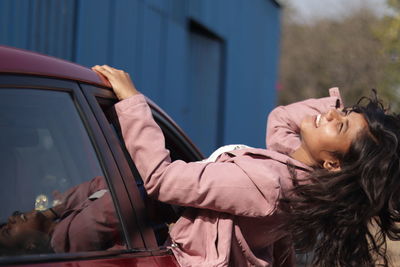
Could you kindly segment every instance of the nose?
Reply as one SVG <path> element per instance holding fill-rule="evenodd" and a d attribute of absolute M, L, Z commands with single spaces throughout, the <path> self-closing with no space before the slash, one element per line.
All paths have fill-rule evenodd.
<path fill-rule="evenodd" d="M 8 222 L 10 224 L 12 224 L 16 223 L 16 220 L 14 215 L 10 216 L 9 215 Z"/>
<path fill-rule="evenodd" d="M 17 223 L 17 218 L 19 218 L 19 217 L 22 213 L 19 211 L 14 211 L 10 217 L 9 215 L 8 222 L 11 224 L 13 224 Z"/>
<path fill-rule="evenodd" d="M 327 121 L 337 120 L 341 118 L 341 115 L 338 110 L 334 109 L 330 109 L 326 114 L 325 117 Z"/>

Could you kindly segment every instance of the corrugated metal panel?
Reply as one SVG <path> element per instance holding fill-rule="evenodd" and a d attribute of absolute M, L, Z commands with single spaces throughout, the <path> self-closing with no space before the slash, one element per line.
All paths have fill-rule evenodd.
<path fill-rule="evenodd" d="M 74 41 L 75 9 L 76 1 L 64 0 L 55 1 L 49 0 L 37 0 L 35 1 L 24 1 L 29 9 L 28 23 L 29 27 L 25 33 L 28 38 L 26 48 L 35 51 L 70 60 L 73 59 Z"/>
<path fill-rule="evenodd" d="M 136 79 L 139 74 L 140 63 L 139 59 L 140 55 L 137 53 L 141 50 L 139 48 L 140 42 L 139 33 L 140 31 L 139 26 L 139 22 L 141 20 L 141 10 L 143 9 L 143 5 L 141 2 L 129 0 L 119 0 L 115 2 L 115 22 L 112 29 L 113 33 L 113 48 L 111 56 L 114 66 L 125 70 L 133 75 L 132 77 Z"/>
<path fill-rule="evenodd" d="M 114 13 L 115 1 L 107 0 L 85 0 L 83 1 L 79 1 L 78 12 L 78 21 L 76 47 L 76 61 L 85 66 L 92 66 L 98 64 L 111 64 L 112 66 L 113 61 L 111 56 L 112 52 L 112 44 L 113 33 L 112 31 L 114 23 Z"/>
<path fill-rule="evenodd" d="M 162 105 L 163 95 L 163 86 L 164 78 L 162 70 L 163 69 L 165 53 L 165 45 L 163 40 L 165 40 L 166 24 L 161 15 L 156 10 L 145 7 L 143 11 L 143 22 L 140 34 L 142 48 L 141 55 L 141 79 L 140 88 L 152 99 Z"/>
<path fill-rule="evenodd" d="M 29 22 L 28 20 L 29 16 L 29 6 L 26 1 L 20 0 L 5 0 L 0 2 L 0 43 L 11 46 L 22 48 L 26 48 L 28 39 L 26 33 L 28 28 Z"/>
<path fill-rule="evenodd" d="M 11 44 L 11 39 L 9 36 L 10 32 L 14 30 L 10 24 L 9 13 L 10 15 L 10 9 L 9 4 L 10 6 L 11 1 L 0 1 L 0 42 L 3 44 Z"/>
<path fill-rule="evenodd" d="M 239 0 L 220 0 L 216 1 L 210 0 L 193 0 L 189 2 L 188 15 L 190 18 L 206 27 L 221 37 L 228 38 L 229 25 L 231 25 L 231 10 L 237 6 Z M 234 23 L 238 24 L 239 20 Z"/>
<path fill-rule="evenodd" d="M 28 22 L 26 18 L 29 18 L 29 6 L 25 4 L 23 0 L 16 0 L 18 1 L 14 1 L 14 7 L 17 9 L 10 13 L 13 17 L 13 21 L 12 25 L 14 25 L 12 31 L 15 37 L 11 39 L 14 40 L 12 45 L 14 46 L 21 44 L 21 46 L 26 46 L 27 44 L 28 39 L 26 34 L 25 34 L 28 28 Z"/>
<path fill-rule="evenodd" d="M 181 127 L 186 128 L 190 127 L 190 123 L 185 114 L 187 114 L 189 108 L 187 99 L 190 88 L 187 88 L 186 83 L 188 74 L 187 65 L 188 48 L 187 47 L 188 33 L 185 24 L 179 24 L 174 21 L 170 20 L 167 23 L 167 32 L 165 41 L 166 49 L 164 72 L 164 84 L 161 85 L 165 90 L 164 99 L 162 107 L 172 116 Z"/>
<path fill-rule="evenodd" d="M 189 92 L 193 89 L 188 87 L 188 74 L 189 21 L 193 19 L 224 40 L 226 47 L 226 74 L 222 77 L 226 89 L 224 101 L 225 105 L 225 126 L 226 130 L 222 143 L 241 142 L 257 146 L 264 146 L 264 137 L 265 117 L 268 110 L 272 109 L 275 99 L 275 86 L 277 66 L 279 29 L 279 6 L 272 0 L 131 0 L 2 0 L 0 4 L 0 43 L 33 50 L 67 59 L 71 59 L 87 66 L 98 64 L 111 64 L 129 71 L 140 89 L 168 111 L 186 129 L 194 128 L 195 121 L 187 117 Z M 248 106 L 239 111 L 237 106 Z"/>
<path fill-rule="evenodd" d="M 166 14 L 168 11 L 169 4 L 169 0 L 143 0 L 149 7 L 157 10 L 162 13 Z"/>
<path fill-rule="evenodd" d="M 186 17 L 188 12 L 188 6 L 190 2 L 186 0 L 168 0 L 169 4 L 169 8 L 168 15 L 170 18 L 171 19 L 176 21 L 184 26 L 186 21 Z"/>
<path fill-rule="evenodd" d="M 188 134 L 192 137 L 194 142 L 200 146 L 206 154 L 210 154 L 218 146 L 223 145 L 218 143 L 219 137 L 222 133 L 219 109 L 219 105 L 223 105 L 224 100 L 223 89 L 223 60 L 224 48 L 222 42 L 205 33 L 198 30 L 193 30 L 190 34 L 190 43 L 188 73 L 188 88 L 190 88 L 188 95 L 189 108 L 187 116 L 187 120 L 193 123 L 187 129 Z"/>
<path fill-rule="evenodd" d="M 204 15 L 203 9 L 204 7 L 204 0 L 191 0 L 188 4 L 188 12 L 187 16 L 190 18 L 197 20 L 200 22 L 203 22 L 202 19 Z M 208 0 L 205 0 L 206 1 Z"/>
<path fill-rule="evenodd" d="M 275 94 L 276 72 L 273 73 L 269 70 L 277 68 L 277 60 L 271 61 L 270 55 L 278 53 L 278 46 L 276 41 L 271 41 L 269 35 L 276 32 L 271 30 L 269 25 L 278 25 L 273 17 L 268 16 L 268 7 L 263 0 L 253 1 L 253 6 L 242 2 L 241 11 L 236 19 L 242 23 L 237 25 L 235 34 L 229 50 L 229 59 L 233 60 L 229 66 L 228 81 L 227 102 L 225 128 L 228 129 L 252 129 L 246 132 L 242 130 L 236 131 L 226 131 L 225 136 L 225 141 L 229 143 L 243 142 L 247 144 L 265 147 L 265 133 L 266 115 L 273 107 L 275 99 Z M 239 106 L 251 107 L 243 113 L 236 108 Z"/>

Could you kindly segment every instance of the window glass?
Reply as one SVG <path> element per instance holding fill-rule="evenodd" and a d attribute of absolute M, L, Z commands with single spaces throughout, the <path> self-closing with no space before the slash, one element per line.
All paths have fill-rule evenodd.
<path fill-rule="evenodd" d="M 114 205 L 101 167 L 90 139 L 69 93 L 43 90 L 0 89 L 0 169 L 1 173 L 0 214 L 0 256 L 43 253 L 57 253 L 117 249 L 123 248 L 122 236 Z"/>

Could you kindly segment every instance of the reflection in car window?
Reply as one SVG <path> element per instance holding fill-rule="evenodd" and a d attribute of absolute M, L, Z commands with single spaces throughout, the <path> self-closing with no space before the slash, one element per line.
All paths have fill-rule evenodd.
<path fill-rule="evenodd" d="M 68 93 L 42 90 L 0 89 L 0 169 L 1 173 L 0 214 L 0 256 L 42 253 L 87 251 L 123 248 L 121 233 L 114 206 L 100 164 L 88 135 L 71 97 Z"/>

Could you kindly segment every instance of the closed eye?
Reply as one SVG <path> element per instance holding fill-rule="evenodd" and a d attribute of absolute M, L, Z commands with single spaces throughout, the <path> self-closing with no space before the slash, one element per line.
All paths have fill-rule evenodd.
<path fill-rule="evenodd" d="M 345 116 L 346 116 L 353 112 L 354 111 L 350 108 L 347 108 L 343 109 L 343 112 Z"/>

